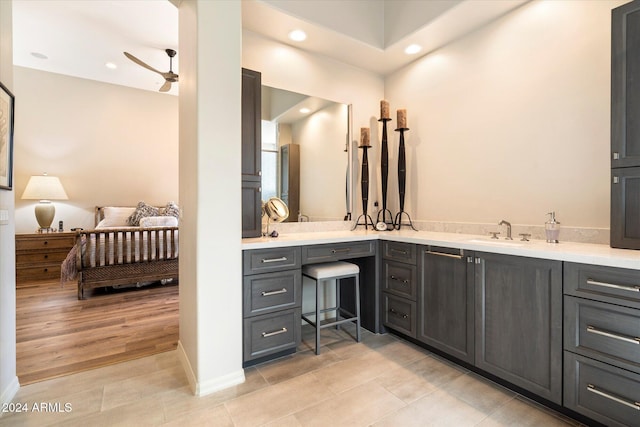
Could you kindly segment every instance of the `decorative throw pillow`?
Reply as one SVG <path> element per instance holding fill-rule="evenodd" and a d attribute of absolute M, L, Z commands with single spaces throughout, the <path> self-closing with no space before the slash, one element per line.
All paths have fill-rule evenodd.
<path fill-rule="evenodd" d="M 146 217 L 154 216 L 158 216 L 159 212 L 158 208 L 146 204 L 146 203 L 142 201 L 138 203 L 138 204 L 135 210 L 128 219 L 128 223 L 133 226 L 139 226 L 140 219 Z"/>
<path fill-rule="evenodd" d="M 140 226 L 145 228 L 162 227 L 178 227 L 178 218 L 171 216 L 151 216 L 149 217 L 144 217 L 140 219 Z"/>
<path fill-rule="evenodd" d="M 179 218 L 180 214 L 179 208 L 177 204 L 175 202 L 171 201 L 170 202 L 169 201 L 164 209 L 164 211 L 163 215 L 168 216 L 173 216 L 177 218 Z"/>
<path fill-rule="evenodd" d="M 98 225 L 102 228 L 107 227 L 121 227 L 129 225 L 128 218 L 135 212 L 135 208 L 131 207 L 103 207 L 102 210 L 103 214 L 103 218 Z"/>

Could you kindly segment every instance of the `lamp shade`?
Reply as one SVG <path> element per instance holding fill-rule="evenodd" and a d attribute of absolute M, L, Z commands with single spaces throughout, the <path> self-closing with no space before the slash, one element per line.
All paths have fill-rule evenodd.
<path fill-rule="evenodd" d="M 29 200 L 67 200 L 68 197 L 58 177 L 45 175 L 31 176 L 23 193 L 21 198 Z"/>

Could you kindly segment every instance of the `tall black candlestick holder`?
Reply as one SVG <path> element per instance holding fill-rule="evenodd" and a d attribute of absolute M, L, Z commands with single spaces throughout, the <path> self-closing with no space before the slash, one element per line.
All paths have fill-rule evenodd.
<path fill-rule="evenodd" d="M 397 214 L 394 221 L 394 227 L 398 230 L 400 230 L 402 225 L 402 216 L 405 215 L 409 221 L 406 225 L 409 225 L 414 231 L 418 231 L 413 225 L 410 215 L 404 211 L 404 207 L 406 183 L 406 159 L 405 150 L 404 133 L 410 129 L 408 128 L 399 128 L 395 130 L 400 133 L 400 137 L 398 159 L 398 178 L 399 194 L 400 210 Z"/>
<path fill-rule="evenodd" d="M 388 152 L 387 123 L 392 119 L 388 118 L 382 118 L 377 120 L 383 124 L 382 130 L 381 151 L 381 167 L 382 189 L 382 209 L 377 212 L 377 222 L 383 222 L 388 226 L 387 229 L 391 231 L 394 227 L 394 222 L 393 215 L 389 209 L 387 209 L 387 199 L 388 177 Z"/>
<path fill-rule="evenodd" d="M 372 230 L 376 228 L 371 217 L 367 212 L 368 208 L 369 177 L 368 160 L 368 155 L 367 153 L 370 146 L 364 145 L 358 147 L 363 149 L 361 172 L 361 192 L 362 200 L 363 214 L 358 217 L 352 230 L 354 230 L 360 225 L 364 225 L 367 230 L 369 225 L 371 225 Z M 363 223 L 359 222 L 363 218 Z"/>

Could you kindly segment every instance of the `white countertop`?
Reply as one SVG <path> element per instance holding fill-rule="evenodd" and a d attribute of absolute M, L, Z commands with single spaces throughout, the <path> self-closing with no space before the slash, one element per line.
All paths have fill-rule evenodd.
<path fill-rule="evenodd" d="M 515 238 L 511 241 L 501 240 L 492 240 L 485 236 L 451 233 L 420 231 L 409 231 L 405 230 L 380 232 L 376 231 L 357 230 L 353 231 L 340 231 L 297 233 L 283 234 L 276 238 L 267 237 L 242 239 L 242 250 L 348 242 L 371 240 L 383 240 L 439 246 L 469 250 L 538 258 L 640 270 L 640 250 L 615 249 L 606 245 L 566 242 L 553 244 L 540 240 L 534 240 L 523 242 Z"/>

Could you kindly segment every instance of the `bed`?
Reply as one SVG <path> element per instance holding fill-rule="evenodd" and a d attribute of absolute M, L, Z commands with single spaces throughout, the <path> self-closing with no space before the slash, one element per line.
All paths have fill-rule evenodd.
<path fill-rule="evenodd" d="M 85 299 L 87 295 L 86 290 L 101 287 L 119 287 L 140 286 L 156 282 L 177 284 L 179 276 L 178 261 L 179 243 L 178 238 L 179 234 L 177 217 L 166 213 L 170 207 L 160 208 L 150 214 L 140 218 L 136 225 L 129 225 L 131 216 L 140 209 L 140 203 L 137 208 L 123 207 L 96 207 L 96 228 L 92 230 L 80 230 L 76 232 L 76 243 L 62 265 L 61 281 L 77 280 L 78 292 L 78 299 Z"/>

